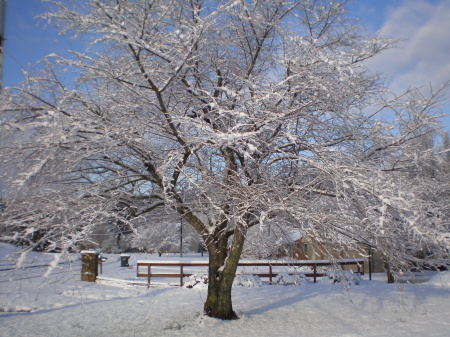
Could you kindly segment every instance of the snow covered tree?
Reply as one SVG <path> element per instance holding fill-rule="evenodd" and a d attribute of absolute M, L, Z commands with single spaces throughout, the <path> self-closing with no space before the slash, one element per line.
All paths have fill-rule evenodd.
<path fill-rule="evenodd" d="M 3 235 L 18 238 L 40 231 L 41 237 L 33 245 L 45 240 L 47 249 L 57 246 L 67 251 L 92 233 L 96 224 L 111 218 L 133 227 L 132 219 L 164 206 L 172 209 L 201 235 L 209 254 L 209 285 L 204 310 L 206 315 L 223 319 L 236 319 L 231 300 L 231 288 L 248 229 L 260 227 L 259 233 L 274 233 L 267 228 L 274 225 L 286 234 L 292 229 L 300 230 L 330 250 L 355 249 L 368 245 L 382 251 L 392 268 L 404 268 L 417 261 L 412 252 L 416 249 L 434 248 L 428 263 L 445 263 L 448 220 L 443 216 L 434 196 L 444 189 L 425 176 L 410 179 L 409 173 L 429 159 L 430 152 L 417 151 L 414 140 L 438 125 L 440 90 L 426 97 L 415 90 L 391 99 L 379 76 L 371 74 L 364 66 L 364 61 L 394 45 L 394 41 L 368 34 L 356 21 L 346 19 L 346 1 L 304 0 L 84 0 L 72 9 L 58 1 L 47 1 L 55 5 L 55 11 L 43 16 L 60 27 L 61 32 L 86 41 L 87 50 L 75 52 L 70 60 L 50 54 L 36 74 L 30 74 L 22 87 L 2 90 L 2 136 L 21 141 L 8 142 L 0 151 L 4 178 L 10 180 L 6 211 L 3 220 Z"/>
<path fill-rule="evenodd" d="M 180 220 L 179 216 L 173 212 L 169 213 L 162 209 L 157 209 L 146 217 L 144 216 L 135 226 L 135 232 L 132 236 L 130 242 L 131 247 L 148 252 L 157 252 L 160 256 L 164 253 L 171 253 L 180 252 L 182 247 L 183 252 L 189 252 L 192 248 L 196 251 L 198 244 L 199 238 L 195 235 L 195 231 L 191 228 L 187 228 Z M 181 237 L 182 236 L 183 244 L 181 247 Z"/>

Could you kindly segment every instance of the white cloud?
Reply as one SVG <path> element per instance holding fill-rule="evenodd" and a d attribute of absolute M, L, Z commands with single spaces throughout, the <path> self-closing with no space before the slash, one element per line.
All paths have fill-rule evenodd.
<path fill-rule="evenodd" d="M 384 36 L 403 40 L 398 43 L 399 48 L 387 51 L 367 63 L 372 70 L 382 72 L 387 76 L 391 89 L 398 94 L 410 87 L 433 86 L 434 90 L 450 79 L 450 0 L 441 0 L 432 2 L 423 0 L 405 0 L 400 6 L 391 9 L 380 31 Z"/>

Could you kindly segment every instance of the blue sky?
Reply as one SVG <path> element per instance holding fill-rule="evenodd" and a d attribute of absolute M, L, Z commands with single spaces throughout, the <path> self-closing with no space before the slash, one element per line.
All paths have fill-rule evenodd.
<path fill-rule="evenodd" d="M 368 65 L 372 70 L 382 72 L 387 76 L 390 86 L 397 94 L 411 87 L 424 87 L 426 92 L 431 86 L 434 90 L 450 79 L 450 0 L 354 0 L 350 7 L 350 15 L 363 21 L 368 29 L 374 32 L 381 31 L 384 36 L 401 39 L 399 47 L 384 53 L 371 61 Z M 6 24 L 6 35 L 3 76 L 3 85 L 9 86 L 18 84 L 22 79 L 22 71 L 49 54 L 54 53 L 65 56 L 67 50 L 76 49 L 76 41 L 71 40 L 66 36 L 59 36 L 53 27 L 35 17 L 48 9 L 49 5 L 38 0 L 8 0 Z M 450 129 L 450 117 L 446 117 L 444 121 L 447 129 Z M 446 113 L 450 113 L 450 100 L 443 108 Z M 446 94 L 450 98 L 450 91 Z"/>

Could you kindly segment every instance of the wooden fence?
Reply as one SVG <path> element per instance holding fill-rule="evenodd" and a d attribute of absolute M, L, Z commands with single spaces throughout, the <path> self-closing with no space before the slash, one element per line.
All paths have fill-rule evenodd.
<path fill-rule="evenodd" d="M 238 267 L 268 267 L 268 272 L 263 272 L 252 270 L 249 274 L 261 277 L 269 278 L 270 285 L 272 282 L 272 278 L 278 275 L 281 271 L 274 271 L 273 267 L 308 267 L 312 269 L 311 271 L 293 272 L 289 272 L 289 274 L 301 274 L 307 277 L 312 277 L 315 284 L 318 277 L 324 276 L 323 272 L 318 271 L 318 267 L 328 267 L 336 265 L 343 266 L 356 266 L 356 273 L 364 274 L 364 258 L 356 259 L 321 260 L 278 261 L 269 262 L 265 261 L 240 261 Z M 194 274 L 185 272 L 185 267 L 208 267 L 208 261 L 191 261 L 187 262 L 175 261 L 164 261 L 146 260 L 144 261 L 137 261 L 137 277 L 147 277 L 148 281 L 148 286 L 150 286 L 152 278 L 180 278 L 180 286 L 182 286 L 184 277 Z M 179 273 L 170 273 L 152 272 L 152 267 L 179 267 Z"/>

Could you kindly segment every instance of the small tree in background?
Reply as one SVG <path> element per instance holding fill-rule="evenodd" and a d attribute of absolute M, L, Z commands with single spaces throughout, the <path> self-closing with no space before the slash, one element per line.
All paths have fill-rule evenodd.
<path fill-rule="evenodd" d="M 249 228 L 264 237 L 269 226 L 277 226 L 282 234 L 299 229 L 330 251 L 344 249 L 360 249 L 362 243 L 381 250 L 392 269 L 404 269 L 418 261 L 411 252 L 417 249 L 432 249 L 434 254 L 425 257 L 430 264 L 445 263 L 448 221 L 441 208 L 448 195 L 448 184 L 440 184 L 425 175 L 411 177 L 411 173 L 430 159 L 431 151 L 420 151 L 414 140 L 438 126 L 440 90 L 426 97 L 415 89 L 389 101 L 379 78 L 365 68 L 363 62 L 393 45 L 393 41 L 368 34 L 354 21 L 345 18 L 345 1 L 298 0 L 223 1 L 195 0 L 86 0 L 73 9 L 53 0 L 56 10 L 43 16 L 59 25 L 62 32 L 87 41 L 89 47 L 67 60 L 54 55 L 44 61 L 46 66 L 28 78 L 21 88 L 4 89 L 2 97 L 2 138 L 16 140 L 1 147 L 2 171 L 10 186 L 2 234 L 23 237 L 36 230 L 41 230 L 48 250 L 57 245 L 64 250 L 76 248 L 76 243 L 90 236 L 97 224 L 113 218 L 133 228 L 133 219 L 165 206 L 172 209 L 200 234 L 209 252 L 209 285 L 204 310 L 207 315 L 223 319 L 236 319 L 231 300 L 231 288 Z M 149 232 L 158 229 L 148 222 Z"/>
<path fill-rule="evenodd" d="M 135 226 L 135 233 L 130 237 L 129 242 L 130 246 L 141 251 L 158 253 L 160 256 L 164 253 L 179 253 L 183 248 L 183 253 L 191 251 L 197 251 L 199 239 L 195 234 L 195 232 L 190 225 L 184 225 L 177 214 L 173 212 L 169 213 L 158 210 L 141 219 Z M 181 239 L 184 244 L 181 246 Z"/>

